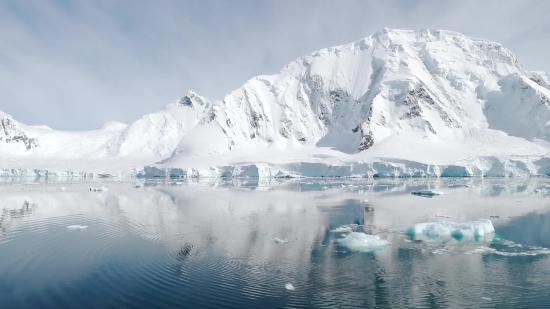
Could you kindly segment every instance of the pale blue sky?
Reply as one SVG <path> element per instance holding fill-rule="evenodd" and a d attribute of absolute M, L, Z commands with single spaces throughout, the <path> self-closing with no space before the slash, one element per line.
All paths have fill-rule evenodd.
<path fill-rule="evenodd" d="M 469 36 L 483 38 L 499 42 L 512 51 L 527 68 L 550 71 L 550 1 L 365 1 L 343 0 L 334 1 L 306 0 L 239 1 L 177 0 L 2 0 L 0 7 L 0 110 L 13 115 L 16 120 L 33 125 L 44 124 L 56 129 L 75 130 L 93 129 L 109 119 L 129 123 L 172 102 L 191 90 L 209 98 L 220 99 L 255 75 L 272 74 L 297 57 L 325 47 L 348 43 L 369 35 L 382 28 L 438 28 L 457 31 Z"/>

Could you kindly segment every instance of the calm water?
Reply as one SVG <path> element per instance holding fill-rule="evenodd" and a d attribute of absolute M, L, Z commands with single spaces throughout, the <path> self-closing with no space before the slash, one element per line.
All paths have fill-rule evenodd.
<path fill-rule="evenodd" d="M 288 181 L 262 180 L 185 183 L 148 181 L 137 189 L 134 182 L 59 182 L 39 183 L 4 180 L 0 185 L 0 302 L 2 308 L 384 308 L 550 308 L 550 240 L 550 195 L 546 196 L 546 188 L 550 189 L 550 180 L 542 179 L 502 179 L 310 180 Z M 437 221 L 467 222 L 482 218 L 491 219 L 496 231 L 494 236 L 477 241 L 415 239 L 398 232 L 399 228 L 415 223 Z M 392 242 L 391 246 L 371 253 L 353 252 L 334 243 L 344 235 L 330 231 L 346 224 L 357 224 L 353 230 L 374 234 Z M 438 190 L 448 194 L 429 198 L 411 195 L 411 190 Z M 89 186 L 109 188 L 104 192 L 89 192 Z M 71 225 L 84 225 L 86 229 L 67 229 Z M 275 243 L 274 238 L 288 239 L 288 243 Z M 295 286 L 293 291 L 285 289 L 287 282 Z M 360 202 L 366 198 L 370 201 L 369 208 Z"/>

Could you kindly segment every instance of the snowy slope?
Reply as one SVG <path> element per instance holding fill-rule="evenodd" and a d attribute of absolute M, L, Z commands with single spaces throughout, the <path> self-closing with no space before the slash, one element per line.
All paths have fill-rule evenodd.
<path fill-rule="evenodd" d="M 213 121 L 225 135 L 227 150 L 220 147 L 217 154 L 205 157 L 208 152 L 195 148 L 195 155 L 200 154 L 196 161 L 190 152 L 180 152 L 180 146 L 165 167 L 189 167 L 248 162 L 322 161 L 318 157 L 331 157 L 342 163 L 382 157 L 404 159 L 433 164 L 451 164 L 484 156 L 544 156 L 548 151 L 536 139 L 548 140 L 546 126 L 550 112 L 548 108 L 548 74 L 526 71 L 510 52 L 497 43 L 469 38 L 455 32 L 436 30 L 384 30 L 352 44 L 325 49 L 297 59 L 285 67 L 278 75 L 255 77 L 223 99 L 214 110 Z M 218 132 L 216 145 L 224 136 Z M 219 155 L 230 150 L 232 154 Z"/>
<path fill-rule="evenodd" d="M 536 174 L 546 169 L 544 164 L 550 142 L 550 75 L 546 72 L 525 70 L 511 52 L 497 43 L 467 37 L 455 32 L 439 30 L 383 30 L 351 44 L 324 49 L 296 59 L 275 75 L 255 77 L 220 101 L 209 100 L 191 92 L 176 102 L 127 126 L 119 123 L 109 123 L 91 132 L 63 132 L 20 124 L 7 115 L 1 114 L 0 156 L 7 159 L 0 168 L 9 168 L 14 161 L 27 160 L 24 168 L 43 168 L 36 166 L 50 161 L 71 162 L 66 168 L 84 160 L 95 167 L 109 166 L 108 170 L 120 170 L 149 165 L 161 170 L 168 168 L 184 170 L 195 169 L 194 175 L 218 175 L 220 170 L 211 167 L 268 164 L 274 173 L 303 173 L 298 169 L 283 170 L 290 164 L 313 163 L 323 166 L 352 166 L 361 162 L 407 162 L 421 166 L 453 166 L 467 170 L 466 174 L 481 174 L 502 169 L 501 175 Z M 422 168 L 426 174 L 437 174 Z"/>

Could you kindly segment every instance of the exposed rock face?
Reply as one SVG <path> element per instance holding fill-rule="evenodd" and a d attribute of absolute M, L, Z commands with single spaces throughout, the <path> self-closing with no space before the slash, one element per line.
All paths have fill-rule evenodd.
<path fill-rule="evenodd" d="M 17 125 L 14 121 L 9 118 L 2 118 L 0 121 L 0 142 L 11 143 L 20 143 L 24 146 L 27 151 L 39 146 L 38 141 L 34 138 L 29 137 L 26 133 L 19 129 Z"/>

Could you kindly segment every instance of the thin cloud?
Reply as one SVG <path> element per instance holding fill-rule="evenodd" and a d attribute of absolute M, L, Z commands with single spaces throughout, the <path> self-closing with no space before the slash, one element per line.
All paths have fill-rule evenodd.
<path fill-rule="evenodd" d="M 550 2 L 546 1 L 320 1 L 203 1 L 122 1 L 57 1 L 49 0 L 21 1 L 10 0 L 0 2 L 0 89 L 2 94 L 0 109 L 11 114 L 19 121 L 30 124 L 45 124 L 54 128 L 80 130 L 93 128 L 111 119 L 129 123 L 179 98 L 189 89 L 207 97 L 219 99 L 255 75 L 276 73 L 287 63 L 302 55 L 325 47 L 348 43 L 369 35 L 382 28 L 439 28 L 457 31 L 469 36 L 485 38 L 499 42 L 511 50 L 526 67 L 550 71 L 550 41 L 547 37 L 550 32 Z"/>

